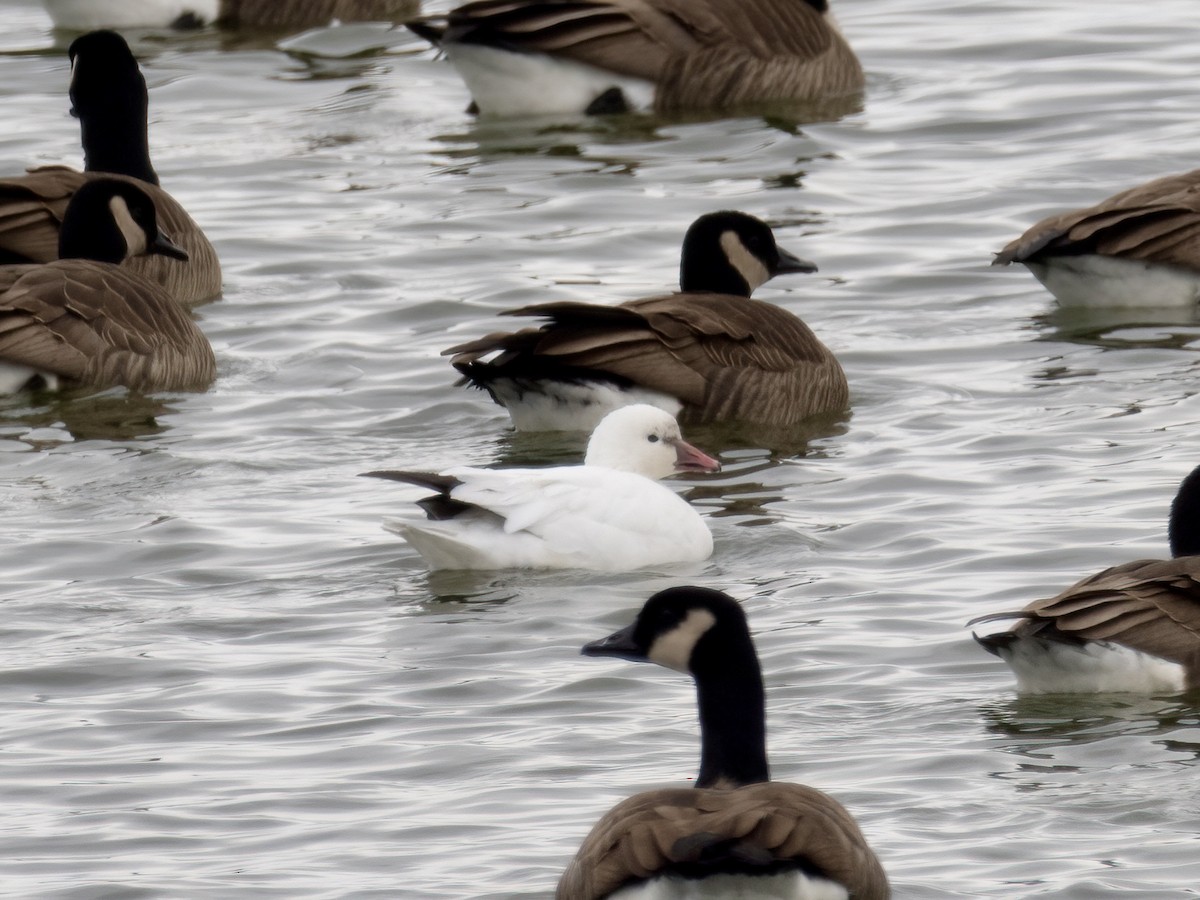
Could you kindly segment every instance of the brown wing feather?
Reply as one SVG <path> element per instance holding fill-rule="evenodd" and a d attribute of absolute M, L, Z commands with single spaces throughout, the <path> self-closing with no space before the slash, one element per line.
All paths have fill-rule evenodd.
<path fill-rule="evenodd" d="M 850 814 L 831 797 L 807 786 L 783 783 L 761 783 L 731 790 L 677 789 L 647 792 L 622 801 L 596 824 L 558 884 L 556 900 L 599 900 L 626 883 L 635 882 L 678 866 L 696 865 L 715 851 L 761 865 L 790 860 L 843 884 L 855 900 L 885 900 L 889 896 L 886 875 Z"/>
<path fill-rule="evenodd" d="M 742 0 L 737 5 L 696 0 L 481 0 L 455 9 L 447 19 L 443 40 L 492 43 L 516 50 L 554 54 L 625 76 L 651 80 L 659 85 L 656 102 L 662 110 L 702 106 L 711 107 L 779 100 L 806 100 L 861 91 L 864 81 L 861 66 L 844 39 L 825 15 L 803 0 Z"/>
<path fill-rule="evenodd" d="M 324 26 L 334 19 L 346 22 L 355 21 L 380 21 L 401 22 L 417 13 L 419 9 L 419 0 L 285 0 L 222 0 L 219 23 L 226 27 L 244 27 L 271 28 Z"/>
<path fill-rule="evenodd" d="M 1200 674 L 1200 556 L 1187 556 L 1168 560 L 1138 560 L 1108 569 L 1080 581 L 1053 597 L 1032 602 L 1019 615 L 1025 619 L 1012 629 L 1019 634 L 1061 637 L 1071 640 L 1108 641 L 1184 665 L 1189 671 L 1189 683 L 1196 684 Z"/>
<path fill-rule="evenodd" d="M 83 173 L 64 166 L 37 168 L 23 176 L 0 180 L 0 255 L 29 262 L 48 262 L 58 258 L 58 232 L 66 206 L 83 181 L 98 177 L 115 178 L 135 183 L 151 197 L 155 204 L 160 228 L 190 255 L 187 262 L 159 255 L 142 255 L 127 260 L 123 265 L 159 284 L 182 305 L 189 307 L 214 298 L 221 293 L 221 270 L 215 249 L 199 227 L 178 202 L 160 187 L 126 176 L 103 173 Z"/>
<path fill-rule="evenodd" d="M 997 264 L 1035 260 L 1040 256 L 1091 253 L 1175 265 L 1200 271 L 1200 174 L 1199 170 L 1161 178 L 1119 193 L 1094 206 L 1051 216 L 1037 223 L 1000 251 L 995 260 Z"/>
<path fill-rule="evenodd" d="M 157 286 L 121 267 L 81 260 L 62 260 L 38 266 L 5 267 L 7 288 L 0 297 L 0 359 L 51 372 L 74 383 L 97 387 L 120 385 L 143 391 L 199 389 L 208 385 L 215 376 L 215 360 L 209 343 L 185 311 Z"/>

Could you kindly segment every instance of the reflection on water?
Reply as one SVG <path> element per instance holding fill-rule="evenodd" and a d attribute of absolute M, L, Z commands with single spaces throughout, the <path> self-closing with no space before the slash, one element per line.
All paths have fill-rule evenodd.
<path fill-rule="evenodd" d="M 1170 349 L 1191 349 L 1200 338 L 1200 308 L 1161 308 L 1093 309 L 1054 306 L 1049 311 L 1034 317 L 1033 321 L 1042 333 L 1039 339 L 1046 341 L 1064 341 L 1113 349 L 1140 347 Z"/>
<path fill-rule="evenodd" d="M 148 397 L 118 389 L 98 394 L 85 388 L 73 391 L 47 392 L 0 397 L 0 437 L 27 443 L 33 449 L 47 449 L 58 444 L 84 440 L 134 440 L 162 433 L 168 429 L 159 419 L 175 410 L 160 398 Z"/>

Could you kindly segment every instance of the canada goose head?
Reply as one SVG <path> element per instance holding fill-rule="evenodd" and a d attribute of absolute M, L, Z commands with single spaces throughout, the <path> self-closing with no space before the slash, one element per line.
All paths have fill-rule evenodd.
<path fill-rule="evenodd" d="M 156 185 L 159 180 L 150 161 L 148 143 L 148 96 L 146 83 L 137 62 L 124 38 L 114 31 L 101 30 L 87 33 L 75 39 L 68 49 L 72 72 L 69 93 L 72 105 L 71 113 L 80 120 L 86 170 L 129 175 Z"/>
<path fill-rule="evenodd" d="M 701 729 L 701 765 L 695 786 L 727 788 L 769 780 L 765 743 L 765 704 L 761 670 L 743 609 L 731 596 L 708 588 L 690 586 L 666 589 L 649 598 L 633 623 L 603 639 L 586 644 L 582 649 L 583 656 L 614 657 L 637 662 L 651 662 L 692 676 L 696 683 Z"/>
<path fill-rule="evenodd" d="M 817 272 L 816 265 L 779 248 L 770 227 L 759 219 L 739 211 L 720 211 L 701 216 L 689 228 L 684 238 L 679 281 L 683 292 L 712 292 L 748 297 L 758 287 L 779 274 Z"/>
<path fill-rule="evenodd" d="M 59 238 L 59 256 L 64 259 L 84 259 L 117 264 L 128 258 L 144 254 L 158 254 L 187 262 L 188 254 L 166 237 L 158 227 L 155 205 L 146 193 L 134 184 L 123 180 L 101 178 L 86 182 L 74 194 L 64 215 Z"/>
<path fill-rule="evenodd" d="M 683 440 L 677 422 L 669 412 L 647 404 L 635 404 L 617 409 L 605 416 L 593 431 L 588 443 L 585 464 L 631 472 L 657 480 L 680 471 L 720 471 L 719 462 Z"/>
<path fill-rule="evenodd" d="M 1175 557 L 1200 555 L 1200 465 L 1190 472 L 1181 483 L 1171 507 L 1168 531 L 1171 553 Z"/>

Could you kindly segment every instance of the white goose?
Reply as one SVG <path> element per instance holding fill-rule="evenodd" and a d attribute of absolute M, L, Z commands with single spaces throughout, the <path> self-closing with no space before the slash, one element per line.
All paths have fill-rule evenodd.
<path fill-rule="evenodd" d="M 672 415 L 647 405 L 630 405 L 607 415 L 589 439 L 584 465 L 540 468 L 486 469 L 459 466 L 439 474 L 404 471 L 374 471 L 363 474 L 415 484 L 438 492 L 418 502 L 429 520 L 397 520 L 384 526 L 405 538 L 433 569 L 576 568 L 604 571 L 626 571 L 661 564 L 704 560 L 712 554 L 712 537 L 703 519 L 686 501 L 655 481 L 677 471 L 717 471 L 720 463 L 684 441 Z"/>

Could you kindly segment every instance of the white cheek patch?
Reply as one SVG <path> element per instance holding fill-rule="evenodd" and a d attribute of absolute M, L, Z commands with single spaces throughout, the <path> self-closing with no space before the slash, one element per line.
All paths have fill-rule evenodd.
<path fill-rule="evenodd" d="M 751 291 L 770 280 L 771 275 L 765 264 L 748 249 L 734 231 L 724 231 L 721 236 L 719 242 L 721 247 L 731 264 L 742 276 L 746 281 Z"/>
<path fill-rule="evenodd" d="M 124 238 L 127 247 L 126 254 L 127 258 L 139 255 L 145 252 L 147 248 L 147 241 L 145 233 L 141 226 L 136 223 L 124 198 L 119 196 L 115 196 L 110 199 L 109 206 L 114 219 Z"/>
<path fill-rule="evenodd" d="M 686 674 L 690 673 L 689 663 L 692 651 L 699 640 L 716 622 L 715 616 L 706 609 L 693 609 L 682 622 L 670 631 L 658 637 L 653 643 L 647 656 L 648 660 L 663 666 Z"/>

